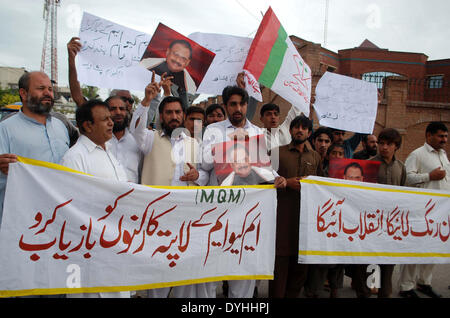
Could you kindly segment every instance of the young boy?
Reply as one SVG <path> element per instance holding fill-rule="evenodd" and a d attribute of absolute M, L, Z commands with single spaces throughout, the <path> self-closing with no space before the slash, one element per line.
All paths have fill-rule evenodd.
<path fill-rule="evenodd" d="M 378 140 L 378 148 L 379 154 L 371 158 L 370 160 L 380 161 L 381 163 L 378 174 L 378 183 L 400 186 L 404 186 L 406 181 L 406 169 L 404 163 L 397 159 L 395 156 L 396 151 L 400 148 L 402 140 L 400 133 L 396 130 L 392 128 L 386 128 L 379 133 Z M 366 271 L 367 267 L 366 265 L 356 265 L 353 280 L 356 293 L 358 298 L 365 298 L 370 296 L 370 290 L 366 285 L 366 281 L 368 274 Z M 378 291 L 378 298 L 390 298 L 392 291 L 392 275 L 395 265 L 388 265 L 384 264 L 380 265 L 381 273 L 381 285 Z"/>

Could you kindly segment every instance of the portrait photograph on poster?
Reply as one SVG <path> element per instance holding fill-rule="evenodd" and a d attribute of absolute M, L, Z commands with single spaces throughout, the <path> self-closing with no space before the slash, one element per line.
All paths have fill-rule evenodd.
<path fill-rule="evenodd" d="M 141 59 L 140 64 L 151 72 L 154 71 L 157 75 L 161 76 L 165 74 L 173 77 L 172 81 L 174 89 L 178 91 L 180 94 L 185 93 L 194 94 L 202 81 L 215 56 L 215 54 L 202 46 L 163 24 L 160 22 L 148 45 Z"/>
<path fill-rule="evenodd" d="M 222 186 L 243 185 L 269 184 L 274 182 L 274 177 L 270 159 L 267 153 L 265 142 L 264 135 L 259 135 L 243 140 L 235 140 L 219 143 L 213 146 L 214 163 L 218 184 Z"/>
<path fill-rule="evenodd" d="M 378 183 L 378 172 L 381 162 L 377 161 L 368 160 L 346 159 L 331 159 L 329 165 L 329 177 L 363 182 Z"/>

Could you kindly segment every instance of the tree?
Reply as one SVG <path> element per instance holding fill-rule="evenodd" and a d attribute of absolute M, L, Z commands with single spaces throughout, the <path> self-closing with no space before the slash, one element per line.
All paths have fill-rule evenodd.
<path fill-rule="evenodd" d="M 0 106 L 3 106 L 13 104 L 17 102 L 20 102 L 20 97 L 17 95 L 15 95 L 8 93 L 4 94 L 0 97 Z"/>
<path fill-rule="evenodd" d="M 92 99 L 96 99 L 99 98 L 98 92 L 99 88 L 98 87 L 83 85 L 82 88 L 82 93 L 88 100 Z"/>
<path fill-rule="evenodd" d="M 20 101 L 20 97 L 17 89 L 5 88 L 0 88 L 0 106 L 3 106 L 15 103 Z"/>

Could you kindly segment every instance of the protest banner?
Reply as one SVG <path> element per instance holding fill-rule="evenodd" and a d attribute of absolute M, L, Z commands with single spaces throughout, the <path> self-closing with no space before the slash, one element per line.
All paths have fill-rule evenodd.
<path fill-rule="evenodd" d="M 443 191 L 377 184 L 317 177 L 309 177 L 301 180 L 301 206 L 299 235 L 299 262 L 315 264 L 421 264 L 450 263 L 450 245 L 448 241 L 450 234 L 450 193 Z"/>
<path fill-rule="evenodd" d="M 215 56 L 215 54 L 199 44 L 161 23 L 160 22 L 153 35 L 151 40 L 141 58 L 140 65 L 149 71 L 153 71 L 160 76 L 165 73 L 169 76 L 173 76 L 172 83 L 176 86 L 178 90 L 192 94 L 195 94 L 210 66 Z"/>
<path fill-rule="evenodd" d="M 253 78 L 261 84 L 266 86 L 299 109 L 307 116 L 309 116 L 310 108 L 312 72 L 310 68 L 304 61 L 293 44 L 283 27 L 271 8 L 269 7 L 260 25 L 250 48 L 249 53 L 244 68 L 249 78 Z"/>
<path fill-rule="evenodd" d="M 249 38 L 222 34 L 206 33 L 197 32 L 187 36 L 192 40 L 203 46 L 215 54 L 214 59 L 197 90 L 198 93 L 217 95 L 221 95 L 224 88 L 229 85 L 233 86 L 236 85 L 236 80 L 238 73 L 242 72 L 245 61 L 247 57 L 250 46 L 253 39 Z"/>
<path fill-rule="evenodd" d="M 124 182 L 117 182 L 83 174 L 58 165 L 19 157 L 19 162 L 10 165 L 3 216 L 0 233 L 0 297 L 14 296 L 102 292 L 111 292 L 157 288 L 215 281 L 242 279 L 273 279 L 275 236 L 276 191 L 273 186 L 181 187 L 147 186 Z"/>
<path fill-rule="evenodd" d="M 76 61 L 77 73 L 79 82 L 83 84 L 103 88 L 120 89 L 144 91 L 145 87 L 151 82 L 151 75 L 146 70 L 139 66 L 139 62 L 150 40 L 151 36 L 145 33 L 134 30 L 85 12 L 84 12 L 81 23 L 79 34 L 80 41 L 82 45 L 81 51 L 77 54 Z"/>
<path fill-rule="evenodd" d="M 317 85 L 315 92 L 316 93 L 314 106 L 320 125 L 333 128 L 349 131 L 368 134 L 372 134 L 377 114 L 378 97 L 377 84 L 334 73 L 326 72 L 320 79 Z"/>

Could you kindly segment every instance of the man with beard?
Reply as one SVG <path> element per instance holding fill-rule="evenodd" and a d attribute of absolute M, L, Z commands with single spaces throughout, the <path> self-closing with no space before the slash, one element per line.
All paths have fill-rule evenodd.
<path fill-rule="evenodd" d="M 207 174 L 197 170 L 196 166 L 200 149 L 198 142 L 185 134 L 183 126 L 184 111 L 181 98 L 170 96 L 164 98 L 159 106 L 159 117 L 162 129 L 161 131 L 147 129 L 147 120 L 148 108 L 152 100 L 160 92 L 161 84 L 156 82 L 153 75 L 152 81 L 145 89 L 145 96 L 134 112 L 130 126 L 130 131 L 135 138 L 138 145 L 145 156 L 143 162 L 141 184 L 167 186 L 185 186 L 196 185 L 202 178 L 207 180 Z M 204 297 L 204 284 L 197 284 L 172 287 L 172 296 L 178 298 L 187 298 Z M 148 289 L 148 297 L 153 298 L 168 298 L 171 288 Z"/>
<path fill-rule="evenodd" d="M 114 95 L 104 101 L 108 104 L 112 119 L 114 123 L 113 130 L 113 137 L 108 141 L 109 149 L 125 169 L 127 174 L 128 180 L 135 183 L 139 183 L 142 164 L 143 155 L 132 134 L 130 133 L 128 128 L 129 120 L 126 103 L 123 100 L 121 96 Z"/>
<path fill-rule="evenodd" d="M 0 221 L 2 216 L 6 182 L 9 164 L 17 161 L 17 156 L 21 156 L 49 162 L 58 163 L 66 151 L 69 149 L 70 141 L 68 130 L 64 123 L 59 119 L 49 115 L 54 103 L 53 87 L 50 79 L 45 73 L 39 72 L 26 72 L 19 80 L 19 94 L 23 105 L 20 111 L 16 114 L 0 122 Z"/>
<path fill-rule="evenodd" d="M 366 160 L 367 160 L 372 157 L 377 155 L 377 137 L 374 135 L 364 135 L 362 139 L 362 144 L 364 149 L 358 152 L 354 153 L 353 158 L 353 159 Z"/>
<path fill-rule="evenodd" d="M 200 171 L 208 172 L 209 176 L 208 185 L 214 186 L 218 185 L 218 181 L 214 164 L 213 145 L 234 140 L 236 141 L 245 139 L 260 135 L 264 135 L 264 131 L 250 122 L 247 117 L 247 109 L 249 96 L 245 89 L 235 86 L 228 86 L 223 90 L 222 95 L 223 101 L 227 115 L 227 119 L 208 125 L 205 131 L 202 146 L 202 163 Z M 228 282 L 228 298 L 252 298 L 255 288 L 255 280 L 233 280 Z M 273 171 L 274 186 L 278 188 L 284 188 L 286 185 L 286 180 Z M 208 283 L 209 289 L 208 297 L 215 297 L 216 283 Z M 206 183 L 202 183 L 199 185 L 206 185 Z"/>
<path fill-rule="evenodd" d="M 322 176 L 321 158 L 319 154 L 305 145 L 311 133 L 312 127 L 312 121 L 303 115 L 300 115 L 293 119 L 290 125 L 291 142 L 287 145 L 283 146 L 278 149 L 279 157 L 279 166 L 278 173 L 286 179 L 287 183 L 286 189 L 278 190 L 277 198 L 278 202 L 277 213 L 277 223 L 276 252 L 274 274 L 274 280 L 269 281 L 269 297 L 280 298 L 295 298 L 299 297 L 301 290 L 304 286 L 307 276 L 308 270 L 308 265 L 304 264 L 298 264 L 298 248 L 300 208 L 300 190 L 301 188 L 300 179 L 310 175 L 315 175 Z"/>
<path fill-rule="evenodd" d="M 346 133 L 346 131 L 339 129 L 332 128 L 333 134 L 333 138 L 332 142 L 335 143 L 339 144 L 344 146 L 345 152 L 345 158 L 353 158 L 353 153 L 354 151 L 358 146 L 362 139 L 364 135 L 365 134 L 356 133 L 351 137 L 347 139 L 343 139 Z"/>

